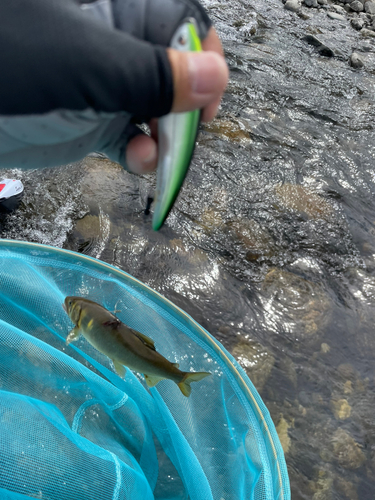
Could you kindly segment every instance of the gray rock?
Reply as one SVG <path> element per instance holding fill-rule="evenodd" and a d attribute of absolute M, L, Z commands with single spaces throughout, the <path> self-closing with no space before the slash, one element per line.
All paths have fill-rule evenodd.
<path fill-rule="evenodd" d="M 331 19 L 344 21 L 346 20 L 344 16 L 339 14 L 335 12 L 328 12 L 327 14 Z"/>
<path fill-rule="evenodd" d="M 353 52 L 350 57 L 350 65 L 354 68 L 359 69 L 357 68 L 362 68 L 364 64 L 362 58 L 360 57 L 358 53 Z"/>
<path fill-rule="evenodd" d="M 361 30 L 364 26 L 364 20 L 359 18 L 355 18 L 351 20 L 351 24 L 353 28 L 357 30 Z"/>
<path fill-rule="evenodd" d="M 304 40 L 311 45 L 317 48 L 318 52 L 323 56 L 329 57 L 333 57 L 334 53 L 332 49 L 319 40 L 316 36 L 312 35 L 304 35 Z"/>
<path fill-rule="evenodd" d="M 294 12 L 299 12 L 301 8 L 301 5 L 299 1 L 297 0 L 287 0 L 284 6 L 285 9 Z"/>
<path fill-rule="evenodd" d="M 375 15 L 375 2 L 371 1 L 367 1 L 364 6 L 364 8 L 365 12 L 371 14 L 371 15 Z"/>
<path fill-rule="evenodd" d="M 328 0 L 318 0 L 318 4 L 322 5 L 326 5 L 328 4 Z"/>
<path fill-rule="evenodd" d="M 334 11 L 340 14 L 341 14 L 345 15 L 346 11 L 345 10 L 342 6 L 333 4 L 331 6 Z"/>
<path fill-rule="evenodd" d="M 364 7 L 361 1 L 357 0 L 354 0 L 351 4 L 350 2 L 350 7 L 353 11 L 358 12 L 362 12 L 364 9 Z"/>
<path fill-rule="evenodd" d="M 317 0 L 304 0 L 305 5 L 308 7 L 316 7 L 314 8 L 318 7 L 318 3 Z"/>
<path fill-rule="evenodd" d="M 365 28 L 364 28 L 359 32 L 363 35 L 361 36 L 370 37 L 375 37 L 375 31 L 370 30 Z"/>

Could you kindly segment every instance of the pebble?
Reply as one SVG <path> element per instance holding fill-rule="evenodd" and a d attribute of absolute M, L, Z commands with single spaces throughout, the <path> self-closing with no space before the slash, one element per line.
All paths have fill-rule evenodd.
<path fill-rule="evenodd" d="M 361 30 L 364 26 L 364 20 L 359 18 L 355 18 L 351 20 L 351 24 L 353 28 L 357 30 Z"/>
<path fill-rule="evenodd" d="M 322 5 L 326 5 L 328 4 L 328 0 L 318 0 L 318 4 Z"/>
<path fill-rule="evenodd" d="M 342 6 L 333 4 L 331 6 L 337 13 L 345 15 L 346 13 L 345 9 Z"/>
<path fill-rule="evenodd" d="M 370 37 L 375 37 L 375 31 L 370 30 L 365 28 L 364 28 L 363 29 L 362 28 L 360 32 L 363 36 Z"/>
<path fill-rule="evenodd" d="M 371 15 L 375 15 L 375 2 L 371 1 L 367 1 L 364 6 L 364 8 L 365 12 L 371 14 Z"/>
<path fill-rule="evenodd" d="M 327 15 L 332 19 L 336 20 L 340 20 L 344 21 L 346 20 L 345 17 L 335 12 L 328 12 Z"/>
<path fill-rule="evenodd" d="M 350 65 L 354 68 L 359 69 L 357 68 L 362 68 L 364 65 L 362 58 L 357 54 L 358 53 L 353 52 L 350 57 Z"/>
<path fill-rule="evenodd" d="M 316 0 L 304 0 L 305 5 L 308 7 L 318 7 L 318 1 Z"/>
<path fill-rule="evenodd" d="M 353 11 L 358 12 L 362 12 L 364 9 L 364 7 L 361 1 L 357 0 L 354 0 L 351 4 L 350 2 L 350 7 Z"/>
<path fill-rule="evenodd" d="M 299 1 L 297 0 L 287 0 L 284 6 L 285 9 L 294 12 L 299 12 L 301 8 L 301 5 Z"/>

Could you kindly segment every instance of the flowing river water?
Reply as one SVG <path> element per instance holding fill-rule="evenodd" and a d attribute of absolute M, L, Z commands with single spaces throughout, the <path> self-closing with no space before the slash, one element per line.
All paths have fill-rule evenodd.
<path fill-rule="evenodd" d="M 155 175 L 136 177 L 102 157 L 89 157 L 77 164 L 35 171 L 1 171 L 2 176 L 20 177 L 25 186 L 25 197 L 17 212 L 0 216 L 1 237 L 44 243 L 79 251 L 119 267 L 168 297 L 224 344 L 246 370 L 271 413 L 284 448 L 294 500 L 373 500 L 375 489 L 375 389 L 374 385 L 375 329 L 375 38 L 364 36 L 351 27 L 349 18 L 333 19 L 327 16 L 327 9 L 302 9 L 301 15 L 285 10 L 281 0 L 209 0 L 205 3 L 221 37 L 232 76 L 217 119 L 201 129 L 194 160 L 180 197 L 161 232 L 151 230 L 151 216 L 144 213 L 147 198 L 155 186 Z M 353 50 L 361 56 L 365 67 L 356 70 L 348 64 Z"/>

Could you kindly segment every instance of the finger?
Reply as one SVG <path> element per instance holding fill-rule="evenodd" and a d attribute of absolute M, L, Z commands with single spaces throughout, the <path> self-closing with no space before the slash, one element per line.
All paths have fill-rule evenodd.
<path fill-rule="evenodd" d="M 154 118 L 150 120 L 148 124 L 150 128 L 150 131 L 152 139 L 157 143 L 158 141 L 158 120 Z"/>
<path fill-rule="evenodd" d="M 224 90 L 227 84 L 229 74 L 225 59 L 215 51 L 191 52 L 182 52 L 172 49 L 167 49 L 172 69 L 174 86 L 174 98 L 172 111 L 177 112 L 190 111 L 196 109 L 202 109 L 211 104 L 218 101 Z"/>
<path fill-rule="evenodd" d="M 148 136 L 141 133 L 129 141 L 126 152 L 126 161 L 129 171 L 138 174 L 148 173 L 156 169 L 157 163 L 157 146 L 155 140 Z"/>
<path fill-rule="evenodd" d="M 222 98 L 222 93 L 218 98 L 207 106 L 202 110 L 201 119 L 201 121 L 205 123 L 209 122 L 214 119 L 216 115 Z"/>
<path fill-rule="evenodd" d="M 224 54 L 222 45 L 218 35 L 217 34 L 216 30 L 212 27 L 211 27 L 205 39 L 203 40 L 202 45 L 202 49 L 205 51 L 213 51 L 223 56 Z"/>

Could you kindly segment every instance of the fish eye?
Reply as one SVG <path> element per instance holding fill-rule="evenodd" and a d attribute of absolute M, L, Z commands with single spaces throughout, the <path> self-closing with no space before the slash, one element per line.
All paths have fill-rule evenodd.
<path fill-rule="evenodd" d="M 181 35 L 180 35 L 178 39 L 178 43 L 181 45 L 186 45 L 187 41 L 185 36 Z"/>

